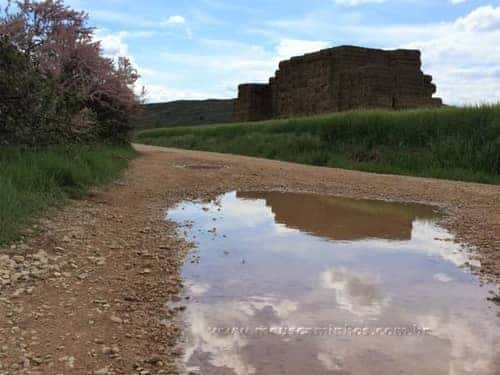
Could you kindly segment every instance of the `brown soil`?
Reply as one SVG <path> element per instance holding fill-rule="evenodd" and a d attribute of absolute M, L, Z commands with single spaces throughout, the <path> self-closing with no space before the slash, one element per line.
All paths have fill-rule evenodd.
<path fill-rule="evenodd" d="M 476 246 L 482 265 L 480 271 L 484 277 L 500 279 L 500 187 L 487 185 L 408 177 L 370 174 L 352 171 L 307 166 L 238 156 L 168 149 L 136 145 L 141 153 L 122 180 L 64 208 L 51 213 L 32 228 L 24 241 L 0 251 L 7 255 L 0 262 L 0 297 L 0 374 L 27 373 L 55 374 L 176 373 L 175 357 L 180 353 L 175 341 L 179 332 L 172 319 L 176 312 L 165 307 L 165 302 L 174 298 L 182 286 L 179 270 L 189 245 L 175 235 L 175 225 L 164 220 L 165 210 L 181 200 L 212 197 L 216 194 L 232 190 L 279 190 L 313 192 L 350 197 L 428 203 L 441 207 L 446 214 L 442 224 L 456 234 L 458 239 Z"/>

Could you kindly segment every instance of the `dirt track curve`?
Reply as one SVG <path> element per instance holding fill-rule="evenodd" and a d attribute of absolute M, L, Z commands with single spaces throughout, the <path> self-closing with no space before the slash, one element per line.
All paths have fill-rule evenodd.
<path fill-rule="evenodd" d="M 487 185 L 398 176 L 380 175 L 343 170 L 308 166 L 246 157 L 136 145 L 141 154 L 132 164 L 123 179 L 60 210 L 53 210 L 33 228 L 28 229 L 27 239 L 0 251 L 0 374 L 34 373 L 47 374 L 176 374 L 175 358 L 180 353 L 175 341 L 179 332 L 171 318 L 177 313 L 164 307 L 165 302 L 175 297 L 182 284 L 178 271 L 189 246 L 175 235 L 175 225 L 164 220 L 165 210 L 181 200 L 212 197 L 216 194 L 232 190 L 279 190 L 312 192 L 353 197 L 429 203 L 441 207 L 446 214 L 442 223 L 462 240 L 477 246 L 484 277 L 500 279 L 500 187 Z"/>

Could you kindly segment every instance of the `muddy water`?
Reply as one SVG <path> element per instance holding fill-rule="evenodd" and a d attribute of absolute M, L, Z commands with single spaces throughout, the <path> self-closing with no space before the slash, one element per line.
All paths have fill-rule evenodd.
<path fill-rule="evenodd" d="M 436 214 L 430 207 L 382 202 L 353 200 L 305 194 L 261 193 L 233 193 L 224 195 L 211 202 L 185 202 L 168 212 L 167 217 L 181 224 L 181 232 L 197 246 L 184 265 L 186 309 L 180 316 L 186 326 L 184 342 L 186 373 L 210 374 L 500 374 L 500 308 L 486 298 L 497 286 L 481 284 L 465 264 L 473 262 L 465 249 L 452 242 L 452 236 L 436 224 Z"/>

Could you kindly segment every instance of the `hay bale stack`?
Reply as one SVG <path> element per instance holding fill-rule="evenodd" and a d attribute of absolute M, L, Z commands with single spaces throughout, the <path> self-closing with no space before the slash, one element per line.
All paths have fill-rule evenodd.
<path fill-rule="evenodd" d="M 402 50 L 388 51 L 349 46 L 341 46 L 293 58 L 281 62 L 275 76 L 270 79 L 268 84 L 240 84 L 234 120 L 239 121 L 253 121 L 274 118 L 278 118 L 366 108 L 400 109 L 437 106 L 442 104 L 441 100 L 431 96 L 436 92 L 436 87 L 432 82 L 432 76 L 424 74 L 421 70 L 421 58 L 419 50 Z"/>

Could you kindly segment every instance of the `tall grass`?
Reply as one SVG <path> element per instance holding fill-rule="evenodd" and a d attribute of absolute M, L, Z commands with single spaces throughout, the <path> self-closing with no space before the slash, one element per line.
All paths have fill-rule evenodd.
<path fill-rule="evenodd" d="M 61 204 L 69 197 L 76 197 L 84 193 L 90 186 L 104 183 L 118 176 L 126 167 L 130 158 L 134 155 L 133 149 L 128 145 L 120 145 L 78 146 L 74 145 L 53 147 L 36 150 L 28 150 L 12 146 L 0 148 L 0 244 L 13 240 L 18 236 L 20 227 L 29 222 L 29 218 L 34 214 L 50 206 Z"/>
<path fill-rule="evenodd" d="M 404 111 L 358 111 L 283 120 L 276 120 L 258 123 L 232 124 L 148 130 L 138 133 L 135 141 L 155 145 L 240 154 L 324 166 L 329 166 L 375 172 L 423 176 L 499 184 L 500 180 L 500 105 L 484 105 L 475 107 L 431 109 Z"/>

